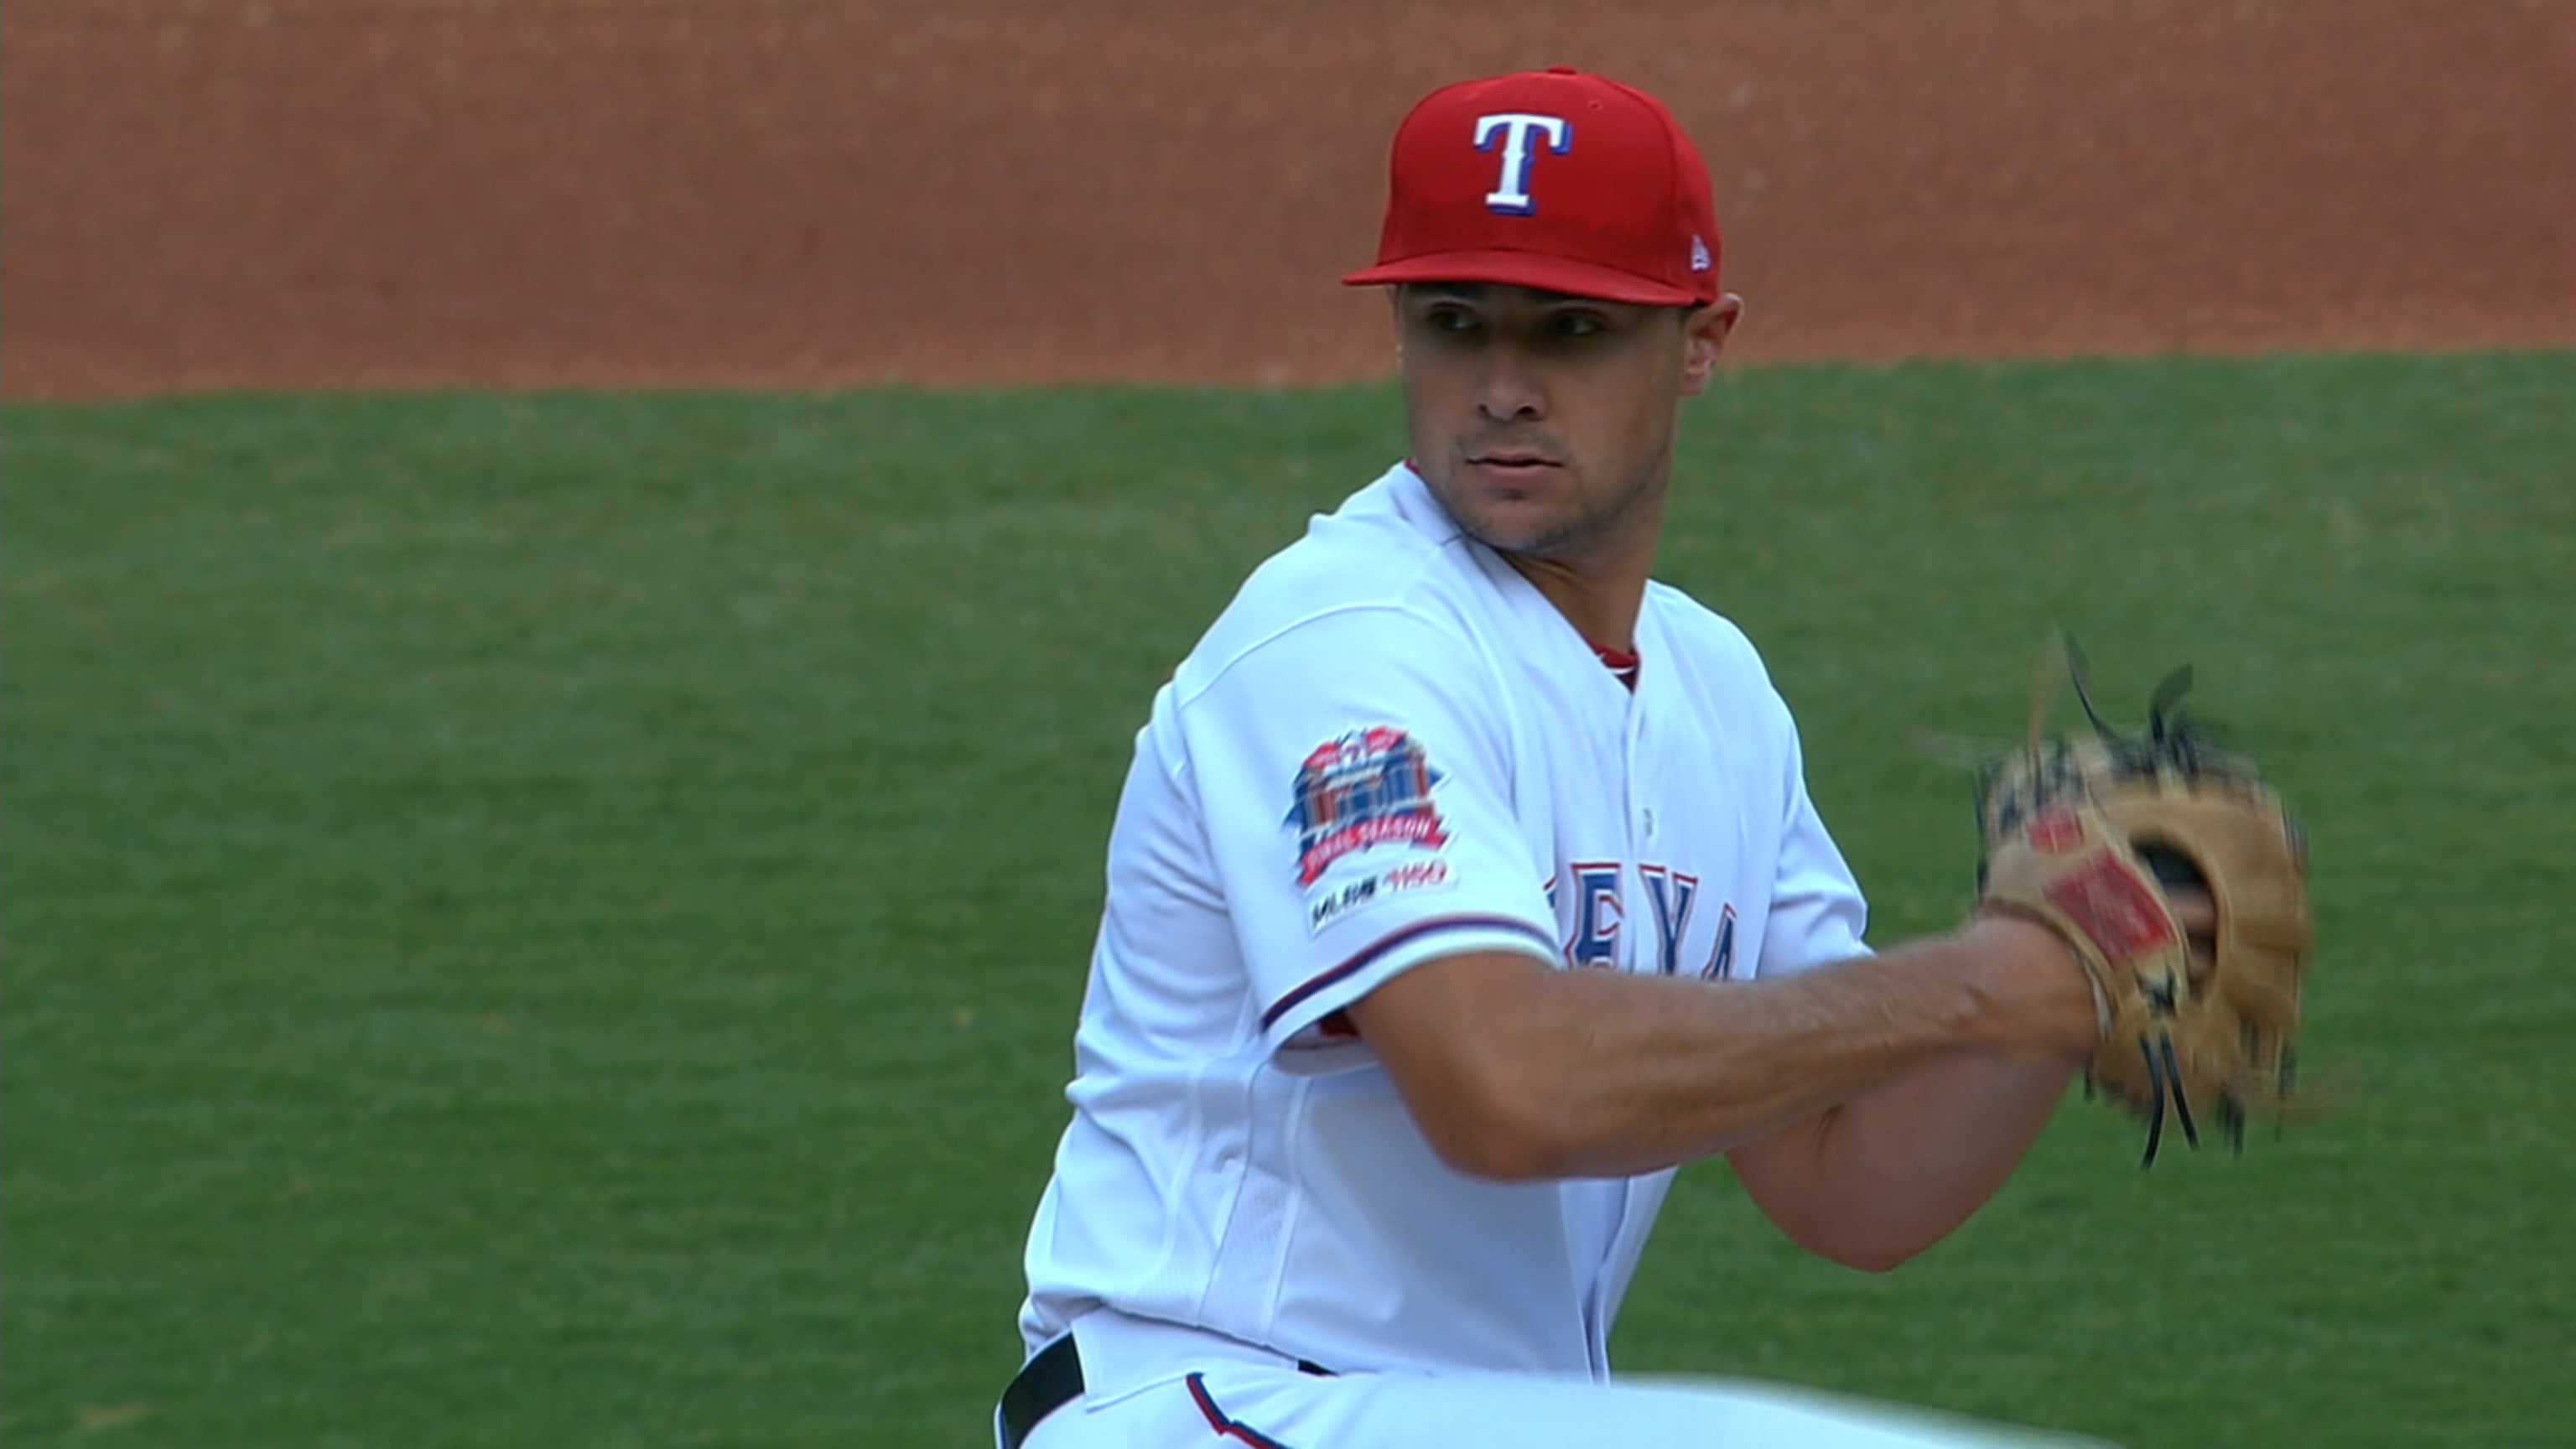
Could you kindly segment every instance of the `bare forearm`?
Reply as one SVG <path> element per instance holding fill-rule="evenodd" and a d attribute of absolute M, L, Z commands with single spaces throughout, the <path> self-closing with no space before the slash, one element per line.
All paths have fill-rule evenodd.
<path fill-rule="evenodd" d="M 2065 1020 L 2060 1052 L 1970 1054 L 1933 1063 L 1729 1154 L 1741 1180 L 1763 1210 L 1795 1240 L 1820 1254 L 1858 1268 L 1890 1268 L 1947 1234 L 1981 1206 L 2012 1172 L 2057 1105 L 2078 1062 L 2089 1056 L 2092 1038 L 2079 1013 Z M 2215 907 L 2204 893 L 2185 892 L 2175 906 L 2205 960 Z M 2050 977 L 2046 949 L 2020 968 Z"/>
<path fill-rule="evenodd" d="M 1729 1154 L 1738 1176 L 1768 1216 L 1802 1246 L 1849 1266 L 1883 1271 L 1927 1247 L 1966 1220 L 2003 1184 L 2052 1114 L 2075 1068 L 2061 1060 L 1976 1054 L 1936 1062 Z"/>
<path fill-rule="evenodd" d="M 1395 998 L 1417 995 L 1400 1021 L 1481 1016 L 1477 1036 L 1501 1050 L 1424 1061 L 1382 1037 L 1377 1019 L 1358 1017 L 1436 1144 L 1469 1169 L 1507 1178 L 1630 1174 L 1725 1151 L 1954 1058 L 2015 1052 L 2072 1061 L 2092 1032 L 2090 991 L 2043 930 L 2018 923 L 1983 922 L 1964 932 L 1784 979 L 1711 983 L 1499 966 L 1484 978 L 1465 970 L 1380 988 Z"/>
<path fill-rule="evenodd" d="M 1564 1020 L 1588 1022 L 1590 1032 L 1551 1039 L 1566 1059 L 1534 1075 L 1559 1084 L 1559 1150 L 1550 1175 L 1628 1174 L 1721 1152 L 1996 1039 L 1998 1006 L 1969 970 L 1925 969 L 1922 961 L 1884 957 L 1844 963 L 1791 980 L 1760 983 L 1652 983 L 1673 988 L 1659 1002 L 1584 1002 L 1585 994 L 1610 995 L 1622 982 L 1578 973 L 1551 982 L 1565 998 Z"/>

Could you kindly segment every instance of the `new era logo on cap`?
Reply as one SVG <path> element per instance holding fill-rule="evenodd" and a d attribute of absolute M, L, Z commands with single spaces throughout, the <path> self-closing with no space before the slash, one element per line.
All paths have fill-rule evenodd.
<path fill-rule="evenodd" d="M 1344 277 L 1352 285 L 1431 281 L 1507 283 L 1648 305 L 1680 305 L 1716 301 L 1719 246 L 1707 172 L 1696 150 L 1658 100 L 1617 82 L 1562 67 L 1446 86 L 1420 102 L 1398 128 L 1391 155 L 1389 200 L 1376 265 Z"/>

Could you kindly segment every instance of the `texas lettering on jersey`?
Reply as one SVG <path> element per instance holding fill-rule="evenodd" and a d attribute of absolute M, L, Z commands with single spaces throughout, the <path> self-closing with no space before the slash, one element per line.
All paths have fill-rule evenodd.
<path fill-rule="evenodd" d="M 1616 862 L 1570 862 L 1561 881 L 1549 881 L 1547 895 L 1551 907 L 1559 905 L 1561 891 L 1570 893 L 1572 930 L 1562 949 L 1567 965 L 1581 968 L 1618 969 L 1625 918 L 1622 867 Z M 1640 863 L 1637 870 L 1655 930 L 1654 970 L 1667 976 L 1683 974 L 1684 951 L 1699 904 L 1700 878 L 1656 863 Z M 1702 979 L 1722 979 L 1732 975 L 1736 938 L 1736 910 L 1732 903 L 1718 904 L 1714 935 L 1704 959 L 1693 955 L 1692 968 Z"/>

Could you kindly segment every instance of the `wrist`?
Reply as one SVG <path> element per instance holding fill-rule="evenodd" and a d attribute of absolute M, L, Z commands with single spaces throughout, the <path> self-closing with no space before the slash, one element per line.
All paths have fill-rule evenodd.
<path fill-rule="evenodd" d="M 2109 1000 L 2073 945 L 2054 928 L 2024 916 L 2000 911 L 1980 911 L 1960 933 L 1997 1003 L 2000 1044 L 2009 1050 L 2060 1057 L 2076 1064 L 2088 1061 L 2108 1028 Z"/>

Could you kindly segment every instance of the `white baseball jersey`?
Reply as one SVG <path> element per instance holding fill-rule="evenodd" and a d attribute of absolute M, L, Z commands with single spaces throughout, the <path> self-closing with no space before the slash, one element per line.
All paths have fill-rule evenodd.
<path fill-rule="evenodd" d="M 1522 1183 L 1481 1181 L 1443 1164 L 1340 1011 L 1398 973 L 1445 954 L 1505 949 L 1568 968 L 1738 978 L 1792 971 L 1863 952 L 1863 898 L 1807 796 L 1792 719 L 1741 632 L 1674 589 L 1650 585 L 1637 626 L 1635 688 L 1625 688 L 1557 610 L 1493 551 L 1463 536 L 1412 470 L 1397 466 L 1258 569 L 1153 701 L 1110 835 L 1106 902 L 1075 1045 L 1074 1109 L 1027 1245 L 1023 1333 L 1032 1352 L 1094 1307 L 1201 1328 L 1340 1370 L 1407 1369 L 1604 1374 L 1611 1323 L 1671 1175 Z"/>

